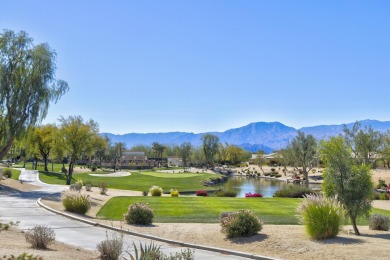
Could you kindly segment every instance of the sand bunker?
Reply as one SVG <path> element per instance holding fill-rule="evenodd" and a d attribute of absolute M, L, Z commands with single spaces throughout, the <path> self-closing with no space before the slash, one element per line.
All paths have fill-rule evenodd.
<path fill-rule="evenodd" d="M 129 172 L 113 172 L 115 173 L 103 174 L 89 174 L 90 176 L 103 177 L 120 177 L 129 176 L 132 174 Z"/>

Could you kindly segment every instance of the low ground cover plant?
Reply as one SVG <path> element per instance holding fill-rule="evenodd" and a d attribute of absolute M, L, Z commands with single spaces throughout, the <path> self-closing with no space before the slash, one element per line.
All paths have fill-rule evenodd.
<path fill-rule="evenodd" d="M 152 186 L 149 190 L 149 191 L 152 197 L 153 196 L 161 196 L 163 192 L 163 189 L 158 186 Z"/>
<path fill-rule="evenodd" d="M 373 230 L 379 230 L 388 231 L 389 229 L 389 217 L 386 216 L 381 214 L 374 214 L 370 216 L 370 219 L 369 228 Z"/>
<path fill-rule="evenodd" d="M 329 198 L 319 195 L 313 194 L 315 195 L 307 195 L 298 208 L 297 211 L 299 215 L 298 216 L 302 224 L 304 224 L 307 233 L 312 239 L 319 240 L 336 237 L 339 232 L 340 227 L 343 222 L 345 218 L 345 211 L 340 202 L 335 198 Z"/>
<path fill-rule="evenodd" d="M 305 195 L 314 194 L 315 192 L 309 188 L 299 185 L 288 185 L 287 188 L 279 190 L 280 191 L 275 192 L 274 197 L 278 197 L 297 198 L 303 198 Z"/>
<path fill-rule="evenodd" d="M 134 203 L 134 204 L 129 205 L 127 214 L 124 215 L 124 220 L 129 224 L 147 225 L 152 224 L 153 219 L 154 217 L 154 213 L 152 209 L 150 208 L 148 204 L 142 203 Z"/>
<path fill-rule="evenodd" d="M 249 192 L 250 193 L 245 193 L 245 197 L 247 198 L 258 197 L 260 198 L 264 196 L 263 195 L 259 193 L 255 193 L 257 192 L 253 193 Z"/>
<path fill-rule="evenodd" d="M 215 194 L 212 194 L 216 197 L 235 197 L 237 196 L 237 192 L 233 191 L 231 191 L 227 190 L 227 191 L 224 190 L 220 190 L 213 193 Z"/>
<path fill-rule="evenodd" d="M 196 192 L 196 196 L 208 196 L 208 192 L 205 190 L 197 190 Z"/>
<path fill-rule="evenodd" d="M 76 212 L 74 213 L 84 214 L 90 209 L 91 205 L 90 199 L 89 195 L 84 195 L 79 192 L 70 190 L 64 192 L 61 196 L 61 201 L 67 211 Z"/>
<path fill-rule="evenodd" d="M 55 240 L 55 235 L 54 231 L 50 227 L 44 226 L 36 226 L 28 230 L 25 234 L 26 241 L 34 248 L 37 249 L 47 249 L 49 244 L 53 243 Z"/>
<path fill-rule="evenodd" d="M 259 218 L 249 210 L 241 210 L 233 214 L 229 214 L 227 217 L 222 218 L 220 222 L 221 228 L 221 232 L 225 234 L 227 238 L 245 237 L 252 236 L 258 233 L 262 228 L 263 224 Z"/>
<path fill-rule="evenodd" d="M 5 168 L 3 168 L 2 171 L 2 176 L 9 178 L 13 177 L 12 176 L 12 172 L 11 169 Z"/>

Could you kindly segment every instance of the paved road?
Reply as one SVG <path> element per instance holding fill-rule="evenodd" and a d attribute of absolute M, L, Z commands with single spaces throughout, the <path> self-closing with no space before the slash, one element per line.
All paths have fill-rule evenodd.
<path fill-rule="evenodd" d="M 42 186 L 39 190 L 28 192 L 13 192 L 6 195 L 0 195 L 0 220 L 3 222 L 16 221 L 20 221 L 19 228 L 24 229 L 32 228 L 37 225 L 45 225 L 50 227 L 56 232 L 56 240 L 69 244 L 92 250 L 96 250 L 96 245 L 106 238 L 106 232 L 113 232 L 101 227 L 96 227 L 61 216 L 46 210 L 38 206 L 36 202 L 38 198 L 49 195 L 58 195 L 68 187 L 65 186 L 44 184 L 37 179 L 37 173 L 34 171 L 22 171 L 20 179 L 35 185 Z M 195 259 L 208 259 L 212 260 L 223 259 L 248 259 L 230 255 L 222 255 L 220 253 L 196 249 L 195 254 Z M 145 239 L 134 236 L 126 235 L 124 238 L 125 244 L 124 249 L 128 248 L 131 253 L 133 240 L 136 245 L 150 243 L 150 240 Z M 166 253 L 177 252 L 184 248 L 171 245 L 159 242 L 154 243 L 161 245 L 161 249 Z"/>

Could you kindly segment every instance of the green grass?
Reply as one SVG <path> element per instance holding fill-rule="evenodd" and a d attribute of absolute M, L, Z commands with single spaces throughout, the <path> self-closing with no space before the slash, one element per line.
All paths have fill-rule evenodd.
<path fill-rule="evenodd" d="M 20 170 L 12 169 L 11 170 L 12 174 L 11 179 L 18 180 L 19 180 L 19 177 L 21 172 Z"/>
<path fill-rule="evenodd" d="M 261 220 L 267 224 L 298 224 L 295 214 L 295 210 L 301 200 L 297 199 L 265 198 L 231 198 L 209 197 L 116 197 L 109 200 L 98 213 L 97 217 L 114 220 L 121 220 L 126 212 L 129 205 L 138 202 L 148 203 L 155 213 L 155 222 L 162 223 L 215 223 L 219 222 L 219 217 L 221 212 L 230 211 L 236 211 L 240 209 L 248 209 L 254 212 Z"/>
<path fill-rule="evenodd" d="M 204 187 L 201 183 L 201 181 L 214 177 L 218 177 L 219 175 L 203 173 L 201 174 L 194 174 L 180 173 L 176 174 L 168 173 L 144 172 L 132 172 L 131 176 L 105 178 L 101 177 L 91 176 L 87 173 L 73 174 L 73 181 L 80 180 L 84 182 L 90 182 L 96 186 L 99 182 L 105 182 L 108 184 L 108 188 L 141 191 L 149 190 L 150 187 L 156 185 L 163 188 L 164 192 L 169 192 L 171 188 L 176 188 L 179 192 L 188 191 L 195 191 L 201 189 L 214 190 L 210 187 Z M 40 180 L 46 183 L 53 184 L 65 184 L 66 180 L 66 176 L 64 174 L 54 173 L 49 173 L 40 171 Z"/>
<path fill-rule="evenodd" d="M 247 209 L 252 211 L 266 224 L 299 224 L 296 215 L 296 209 L 301 201 L 301 199 L 283 198 L 232 198 L 210 197 L 116 197 L 109 200 L 101 209 L 96 216 L 103 219 L 118 220 L 123 220 L 123 216 L 127 211 L 129 205 L 138 202 L 148 203 L 155 213 L 155 222 L 160 223 L 219 223 L 219 213 L 229 211 L 236 211 L 240 209 Z M 390 217 L 390 211 L 378 209 L 373 209 L 371 213 L 383 214 Z M 357 225 L 368 225 L 369 219 L 360 218 Z"/>

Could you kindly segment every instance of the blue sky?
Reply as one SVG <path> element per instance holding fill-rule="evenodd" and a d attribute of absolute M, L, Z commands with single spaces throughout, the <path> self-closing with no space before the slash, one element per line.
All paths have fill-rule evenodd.
<path fill-rule="evenodd" d="M 85 119 L 91 118 L 99 123 L 101 132 L 112 133 L 186 131 L 191 132 L 220 131 L 262 121 L 269 122 L 278 121 L 296 128 L 313 125 L 346 123 L 364 119 L 390 120 L 389 98 L 390 94 L 390 1 L 224 1 L 211 0 L 177 1 L 53 1 L 5 0 L 1 2 L 0 29 L 25 30 L 37 43 L 46 42 L 57 52 L 57 77 L 69 82 L 70 90 L 57 104 L 52 105 L 44 123 L 56 122 L 59 116 L 80 115 Z"/>

